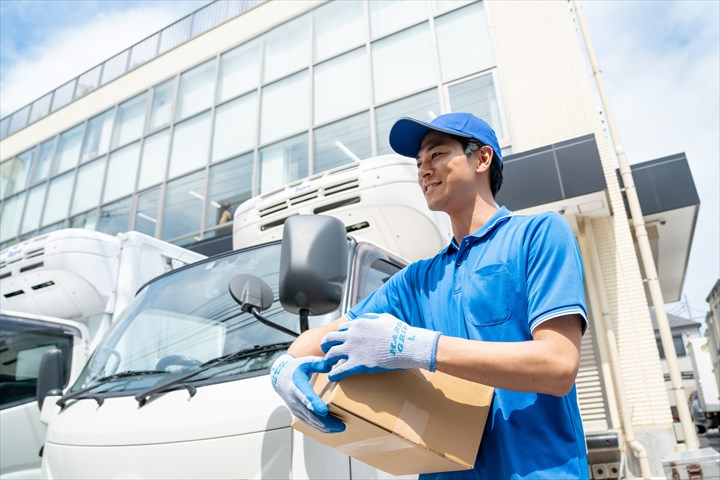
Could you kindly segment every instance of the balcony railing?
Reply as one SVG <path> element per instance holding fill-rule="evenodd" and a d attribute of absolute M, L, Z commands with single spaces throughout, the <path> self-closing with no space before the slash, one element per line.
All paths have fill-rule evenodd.
<path fill-rule="evenodd" d="M 0 120 L 0 140 L 7 137 L 104 85 L 213 28 L 248 11 L 267 0 L 215 0 L 107 60 Z"/>

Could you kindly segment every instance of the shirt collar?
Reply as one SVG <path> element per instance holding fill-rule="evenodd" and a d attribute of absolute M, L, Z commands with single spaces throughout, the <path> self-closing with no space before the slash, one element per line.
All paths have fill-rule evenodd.
<path fill-rule="evenodd" d="M 501 206 L 495 214 L 480 228 L 468 236 L 480 239 L 508 220 L 514 214 L 504 206 Z M 445 252 L 453 250 L 458 250 L 458 246 L 453 236 L 449 245 L 445 248 Z"/>

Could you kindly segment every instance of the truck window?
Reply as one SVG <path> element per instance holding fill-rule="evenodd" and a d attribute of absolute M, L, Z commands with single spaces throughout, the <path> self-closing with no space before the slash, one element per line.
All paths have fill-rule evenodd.
<path fill-rule="evenodd" d="M 379 250 L 365 246 L 360 248 L 359 262 L 356 267 L 357 271 L 357 279 L 353 299 L 351 306 L 368 296 L 368 295 L 381 286 L 393 275 L 403 268 L 403 265 L 386 257 Z"/>
<path fill-rule="evenodd" d="M 64 367 L 64 376 L 67 380 L 72 355 L 73 337 L 71 332 L 61 327 L 34 320 L 17 318 L 12 316 L 0 315 L 0 410 L 36 400 L 36 387 L 41 358 L 46 351 L 57 348 L 63 351 Z"/>

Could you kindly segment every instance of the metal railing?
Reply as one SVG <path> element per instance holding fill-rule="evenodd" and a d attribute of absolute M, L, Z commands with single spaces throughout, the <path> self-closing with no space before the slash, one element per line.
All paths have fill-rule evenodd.
<path fill-rule="evenodd" d="M 248 11 L 267 0 L 215 0 L 103 62 L 18 110 L 0 120 L 0 140 L 20 130 L 104 85 L 211 29 Z"/>

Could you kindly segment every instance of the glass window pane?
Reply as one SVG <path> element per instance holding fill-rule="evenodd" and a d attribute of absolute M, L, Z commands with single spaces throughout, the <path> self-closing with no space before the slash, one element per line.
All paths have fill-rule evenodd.
<path fill-rule="evenodd" d="M 307 135 L 303 134 L 260 150 L 259 163 L 260 193 L 265 193 L 281 187 L 290 182 L 306 177 L 308 173 L 308 154 Z"/>
<path fill-rule="evenodd" d="M 232 221 L 235 209 L 238 205 L 252 196 L 253 154 L 248 154 L 213 166 L 210 170 L 208 202 L 206 204 L 206 221 L 205 226 L 209 227 Z"/>
<path fill-rule="evenodd" d="M 210 111 L 177 125 L 173 134 L 172 149 L 169 173 L 170 179 L 195 169 L 206 165 L 209 153 L 210 135 Z"/>
<path fill-rule="evenodd" d="M 152 185 L 162 182 L 165 178 L 170 141 L 170 130 L 167 129 L 146 138 L 143 148 L 142 159 L 138 184 L 138 190 L 142 190 Z"/>
<path fill-rule="evenodd" d="M 371 34 L 373 39 L 394 32 L 428 18 L 428 9 L 426 1 L 414 0 L 374 0 L 369 3 Z"/>
<path fill-rule="evenodd" d="M 220 71 L 218 85 L 217 102 L 220 103 L 224 101 L 237 96 L 250 90 L 256 89 L 259 83 L 260 65 L 260 59 L 259 55 L 261 51 L 259 43 L 252 42 L 243 45 L 233 50 L 222 55 L 220 61 Z"/>
<path fill-rule="evenodd" d="M 310 15 L 305 15 L 284 24 L 268 33 L 266 38 L 264 70 L 263 79 L 264 83 L 268 83 L 308 66 L 310 61 L 310 40 L 309 36 Z"/>
<path fill-rule="evenodd" d="M 93 230 L 97 229 L 97 208 L 92 210 L 84 213 L 71 218 L 69 224 L 70 228 L 83 228 Z"/>
<path fill-rule="evenodd" d="M 103 203 L 110 202 L 133 192 L 138 168 L 140 147 L 138 142 L 134 144 L 112 153 L 109 158 L 108 169 L 103 197 Z"/>
<path fill-rule="evenodd" d="M 162 224 L 161 238 L 165 240 L 200 231 L 202 214 L 205 202 L 205 172 L 201 171 L 167 183 Z"/>
<path fill-rule="evenodd" d="M 155 237 L 157 223 L 160 188 L 156 188 L 137 196 L 137 207 L 134 222 L 133 230 Z"/>
<path fill-rule="evenodd" d="M 150 117 L 148 123 L 148 131 L 167 125 L 170 121 L 173 104 L 174 84 L 176 79 L 171 79 L 161 84 L 154 88 Z"/>
<path fill-rule="evenodd" d="M 20 228 L 20 234 L 36 230 L 39 226 L 42 211 L 46 192 L 46 184 L 42 184 L 28 191 L 27 197 L 27 201 L 24 214 Z"/>
<path fill-rule="evenodd" d="M 384 39 L 374 43 L 372 47 L 373 79 L 376 103 L 382 103 L 430 86 L 435 82 L 435 66 L 432 55 L 433 49 L 428 24 L 425 23 L 396 35 Z"/>
<path fill-rule="evenodd" d="M 488 24 L 482 1 L 437 18 L 436 25 L 438 47 L 443 81 L 459 78 L 494 66 L 495 62 L 491 42 Z M 457 48 L 460 44 L 464 48 Z M 467 34 L 474 31 L 472 35 Z"/>
<path fill-rule="evenodd" d="M 0 191 L 0 198 L 8 197 L 25 189 L 32 167 L 32 163 L 35 152 L 35 147 L 3 163 L 0 167 L 0 171 L 2 191 Z"/>
<path fill-rule="evenodd" d="M 4 241 L 12 239 L 17 236 L 20 224 L 23 205 L 25 199 L 25 195 L 17 195 L 2 202 L 2 208 L 0 213 L 2 217 L 2 221 L 0 223 L 0 241 L 4 242 Z"/>
<path fill-rule="evenodd" d="M 74 173 L 69 173 L 52 179 L 49 186 L 45 208 L 43 215 L 42 225 L 47 225 L 67 219 L 68 214 L 68 209 L 73 187 Z"/>
<path fill-rule="evenodd" d="M 435 12 L 439 14 L 456 8 L 470 4 L 477 0 L 434 0 L 433 5 L 434 3 Z"/>
<path fill-rule="evenodd" d="M 60 135 L 53 170 L 53 175 L 64 172 L 76 166 L 78 162 L 82 139 L 83 125 L 81 124 L 68 131 Z"/>
<path fill-rule="evenodd" d="M 97 230 L 101 232 L 113 235 L 120 233 L 127 232 L 129 228 L 129 224 L 131 204 L 131 197 L 127 198 L 101 208 L 100 213 L 100 218 Z"/>
<path fill-rule="evenodd" d="M 492 75 L 488 74 L 448 87 L 451 109 L 456 112 L 462 111 L 472 113 L 490 124 L 496 132 L 499 140 L 505 138 L 501 117 Z"/>
<path fill-rule="evenodd" d="M 106 159 L 103 158 L 85 165 L 79 169 L 77 182 L 71 207 L 71 216 L 97 206 L 100 202 L 100 195 L 105 169 Z"/>
<path fill-rule="evenodd" d="M 175 118 L 178 120 L 185 118 L 208 108 L 212 105 L 215 80 L 215 61 L 211 60 L 182 74 L 180 78 L 180 83 Z"/>
<path fill-rule="evenodd" d="M 263 89 L 261 120 L 261 143 L 267 143 L 300 131 L 307 129 L 309 122 L 309 93 L 308 71 L 304 71 Z"/>
<path fill-rule="evenodd" d="M 51 161 L 55 142 L 55 138 L 47 141 L 40 146 L 39 154 L 37 160 L 35 169 L 33 173 L 33 178 L 31 183 L 33 184 L 46 179 L 50 171 Z"/>
<path fill-rule="evenodd" d="M 315 61 L 320 61 L 340 53 L 351 49 L 364 43 L 365 37 L 365 15 L 363 2 L 357 1 L 328 2 L 314 11 Z"/>
<path fill-rule="evenodd" d="M 430 121 L 440 113 L 439 97 L 436 90 L 433 89 L 392 103 L 376 109 L 377 137 L 378 155 L 393 153 L 388 140 L 389 133 L 392 126 L 399 117 L 408 116 L 425 121 Z"/>
<path fill-rule="evenodd" d="M 140 95 L 124 103 L 119 106 L 113 134 L 112 145 L 113 149 L 139 139 L 143 131 L 147 100 L 147 92 Z"/>
<path fill-rule="evenodd" d="M 365 49 L 359 49 L 355 51 L 321 64 L 314 69 L 314 82 L 315 124 L 319 124 L 369 108 L 369 85 L 367 72 L 368 67 Z"/>
<path fill-rule="evenodd" d="M 254 148 L 257 137 L 257 96 L 255 92 L 227 103 L 217 108 L 214 131 L 212 160 L 213 162 L 231 157 Z"/>
<path fill-rule="evenodd" d="M 89 120 L 86 131 L 84 144 L 82 149 L 81 158 L 81 162 L 85 162 L 104 154 L 108 151 L 111 137 L 114 109 L 111 109 Z"/>
<path fill-rule="evenodd" d="M 314 174 L 355 161 L 352 156 L 353 155 L 361 160 L 371 156 L 370 126 L 369 113 L 366 112 L 315 130 L 314 139 Z"/>

